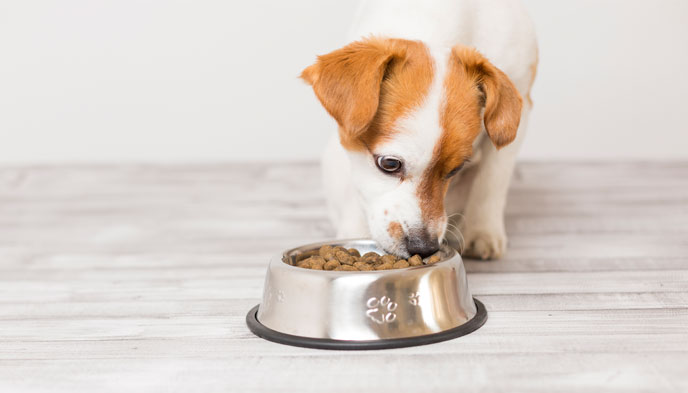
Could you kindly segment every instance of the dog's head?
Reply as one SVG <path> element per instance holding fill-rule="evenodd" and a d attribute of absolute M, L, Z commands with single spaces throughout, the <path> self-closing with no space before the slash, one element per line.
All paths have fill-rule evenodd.
<path fill-rule="evenodd" d="M 317 62 L 303 71 L 301 77 L 311 85 L 321 103 L 338 124 L 341 144 L 349 154 L 353 178 L 362 200 L 371 234 L 387 251 L 402 256 L 413 254 L 429 255 L 436 251 L 445 234 L 447 222 L 444 199 L 451 178 L 471 155 L 474 140 L 484 128 L 497 149 L 514 141 L 520 118 L 522 99 L 509 78 L 474 49 L 460 46 L 442 51 L 430 50 L 423 42 L 394 39 L 372 38 L 356 42 L 318 58 Z"/>

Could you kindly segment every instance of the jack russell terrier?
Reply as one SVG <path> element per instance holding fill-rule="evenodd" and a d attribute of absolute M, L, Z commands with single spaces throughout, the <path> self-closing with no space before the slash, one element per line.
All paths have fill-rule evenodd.
<path fill-rule="evenodd" d="M 518 149 L 524 139 L 531 103 L 529 93 L 535 77 L 538 53 L 534 29 L 523 5 L 517 0 L 369 0 L 363 2 L 353 30 L 353 43 L 317 58 L 317 62 L 304 70 L 301 77 L 312 86 L 316 96 L 340 127 L 324 152 L 322 167 L 329 212 L 340 238 L 372 237 L 388 252 L 404 257 L 433 254 L 445 238 L 466 256 L 488 259 L 498 258 L 504 253 L 507 242 L 504 221 L 505 203 Z"/>

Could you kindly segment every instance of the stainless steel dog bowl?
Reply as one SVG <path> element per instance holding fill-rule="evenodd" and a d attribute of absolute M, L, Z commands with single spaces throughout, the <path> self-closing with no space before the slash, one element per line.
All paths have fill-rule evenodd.
<path fill-rule="evenodd" d="M 361 254 L 370 251 L 385 254 L 373 240 L 348 240 L 312 244 L 290 250 L 271 259 L 267 272 L 262 303 L 250 310 L 246 318 L 249 329 L 256 335 L 275 342 L 304 347 L 332 349 L 379 349 L 421 345 L 450 339 L 470 333 L 484 324 L 487 315 L 483 305 L 472 297 L 468 289 L 465 270 L 460 255 L 446 244 L 440 250 L 442 260 L 434 264 L 395 270 L 373 271 L 334 271 L 312 270 L 294 266 L 297 261 L 317 253 L 319 247 L 328 244 L 358 249 Z"/>

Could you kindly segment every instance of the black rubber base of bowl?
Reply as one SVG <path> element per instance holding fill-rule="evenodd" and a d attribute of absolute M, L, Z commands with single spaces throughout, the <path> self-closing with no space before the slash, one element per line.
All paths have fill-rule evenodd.
<path fill-rule="evenodd" d="M 477 309 L 477 313 L 472 319 L 457 327 L 437 333 L 427 335 L 405 338 L 386 339 L 361 341 L 312 338 L 292 335 L 279 332 L 262 325 L 257 319 L 258 305 L 252 308 L 246 316 L 246 322 L 250 330 L 256 335 L 270 341 L 293 346 L 321 349 L 346 350 L 363 350 L 386 349 L 406 347 L 424 345 L 448 340 L 469 334 L 482 326 L 487 321 L 487 313 L 483 304 L 478 300 L 474 298 Z"/>

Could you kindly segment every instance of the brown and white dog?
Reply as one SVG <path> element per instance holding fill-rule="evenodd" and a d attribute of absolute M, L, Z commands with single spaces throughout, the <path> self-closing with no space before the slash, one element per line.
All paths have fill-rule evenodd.
<path fill-rule="evenodd" d="M 515 0 L 371 0 L 363 2 L 353 33 L 357 40 L 342 48 L 318 57 L 317 62 L 303 71 L 302 78 L 310 84 L 321 103 L 339 125 L 338 136 L 333 136 L 323 156 L 322 166 L 330 216 L 341 238 L 372 236 L 386 251 L 405 257 L 414 254 L 428 255 L 434 253 L 449 231 L 458 238 L 446 237 L 467 255 L 485 259 L 501 257 L 506 247 L 504 211 L 508 188 L 518 149 L 524 137 L 531 104 L 529 96 L 537 64 L 537 46 L 533 26 L 521 3 Z"/>

